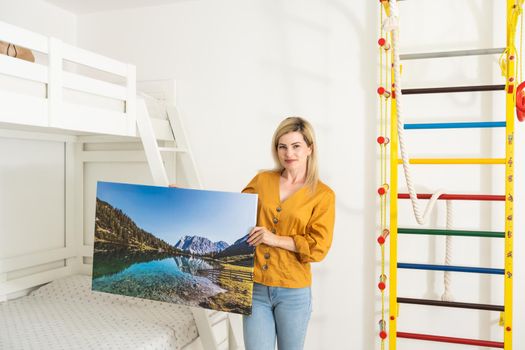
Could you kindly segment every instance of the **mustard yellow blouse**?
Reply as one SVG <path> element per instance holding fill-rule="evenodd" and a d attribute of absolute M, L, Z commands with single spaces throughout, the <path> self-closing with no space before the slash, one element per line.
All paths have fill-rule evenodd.
<path fill-rule="evenodd" d="M 298 288 L 306 287 L 311 285 L 311 277 L 310 262 L 316 262 L 323 259 L 331 246 L 335 216 L 335 194 L 328 186 L 319 181 L 315 193 L 311 194 L 307 187 L 303 187 L 282 202 L 280 200 L 280 172 L 266 171 L 255 176 L 242 192 L 258 194 L 257 226 L 265 227 L 277 235 L 293 237 L 298 252 L 294 252 L 262 244 L 256 247 L 254 266 L 254 281 L 264 285 L 277 287 Z"/>

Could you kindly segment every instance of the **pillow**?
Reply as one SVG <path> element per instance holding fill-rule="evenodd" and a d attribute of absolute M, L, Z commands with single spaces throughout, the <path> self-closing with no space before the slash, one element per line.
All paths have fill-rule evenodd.
<path fill-rule="evenodd" d="M 14 45 L 3 41 L 0 41 L 0 54 L 2 54 L 32 62 L 36 62 L 33 54 L 32 51 L 26 48 L 19 46 Z"/>

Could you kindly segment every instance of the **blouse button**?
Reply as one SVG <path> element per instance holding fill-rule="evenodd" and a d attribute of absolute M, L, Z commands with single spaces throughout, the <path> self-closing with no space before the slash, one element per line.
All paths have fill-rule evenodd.
<path fill-rule="evenodd" d="M 280 206 L 276 208 L 277 212 L 281 212 L 282 208 Z"/>
<path fill-rule="evenodd" d="M 278 223 L 278 219 L 277 218 L 273 218 L 273 223 L 276 224 Z"/>
<path fill-rule="evenodd" d="M 269 259 L 270 257 L 270 255 L 267 251 L 264 255 L 265 260 L 266 259 Z"/>
<path fill-rule="evenodd" d="M 268 270 L 268 264 L 267 266 L 266 264 L 262 266 L 262 268 L 264 271 Z"/>

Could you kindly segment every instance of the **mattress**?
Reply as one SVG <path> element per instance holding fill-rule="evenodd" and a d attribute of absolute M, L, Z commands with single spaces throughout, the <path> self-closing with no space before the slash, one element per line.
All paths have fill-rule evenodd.
<path fill-rule="evenodd" d="M 180 349 L 198 337 L 197 327 L 190 309 L 184 306 L 91 291 L 91 276 L 74 275 L 50 283 L 36 290 L 27 296 L 0 304 L 0 350 L 42 349 L 51 350 L 68 349 L 161 349 Z"/>

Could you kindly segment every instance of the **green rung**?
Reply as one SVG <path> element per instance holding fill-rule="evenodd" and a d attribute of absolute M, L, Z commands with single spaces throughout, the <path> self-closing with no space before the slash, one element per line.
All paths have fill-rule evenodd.
<path fill-rule="evenodd" d="M 412 234 L 433 235 L 456 236 L 484 237 L 505 238 L 505 232 L 483 231 L 477 231 L 455 230 L 426 229 L 398 228 L 398 234 Z"/>

